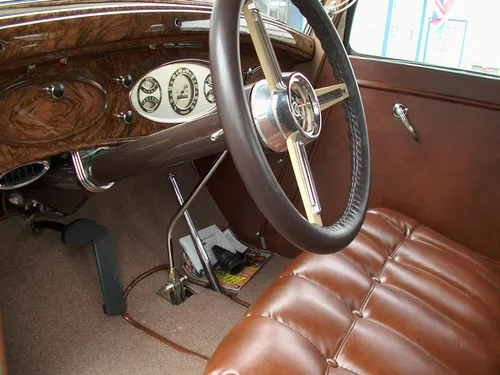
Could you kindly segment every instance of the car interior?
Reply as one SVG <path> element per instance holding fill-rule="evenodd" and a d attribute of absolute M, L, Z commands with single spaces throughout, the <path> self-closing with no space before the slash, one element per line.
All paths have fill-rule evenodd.
<path fill-rule="evenodd" d="M 500 62 L 498 6 L 489 0 L 124 0 L 0 0 L 0 375 L 202 374 L 209 375 L 285 374 L 337 375 L 441 374 L 500 375 L 500 216 Z"/>

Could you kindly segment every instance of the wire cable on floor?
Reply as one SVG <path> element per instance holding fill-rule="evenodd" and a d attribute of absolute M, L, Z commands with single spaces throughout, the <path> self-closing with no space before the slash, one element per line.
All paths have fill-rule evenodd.
<path fill-rule="evenodd" d="M 178 344 L 159 334 L 153 330 L 136 321 L 135 319 L 125 312 L 121 314 L 122 318 L 136 328 L 142 331 L 146 334 L 168 346 L 175 350 L 185 354 L 193 355 L 205 361 L 208 361 L 208 357 Z M 129 284 L 124 291 L 124 297 L 126 301 L 129 294 L 136 285 L 146 278 L 160 271 L 165 270 L 169 270 L 169 264 L 165 264 L 153 268 L 141 274 L 132 280 Z"/>
<path fill-rule="evenodd" d="M 209 357 L 176 343 L 140 323 L 126 312 L 121 314 L 122 318 L 131 325 L 153 338 L 179 352 L 186 354 L 195 356 L 205 361 L 208 361 Z M 135 278 L 130 282 L 123 292 L 125 300 L 126 301 L 129 294 L 138 284 L 146 278 L 160 271 L 166 270 L 170 269 L 168 264 L 164 264 L 146 271 Z M 229 296 L 233 301 L 249 309 L 250 303 L 239 299 L 234 294 L 233 296 Z M 197 283 L 193 283 L 199 286 L 205 287 L 205 285 Z"/>

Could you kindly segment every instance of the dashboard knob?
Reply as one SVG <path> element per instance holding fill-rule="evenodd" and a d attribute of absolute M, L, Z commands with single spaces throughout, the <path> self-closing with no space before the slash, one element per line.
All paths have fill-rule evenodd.
<path fill-rule="evenodd" d="M 122 76 L 116 77 L 118 78 L 112 78 L 119 83 L 121 83 L 122 86 L 126 88 L 130 88 L 132 86 L 133 82 L 133 78 L 129 73 L 128 75 Z"/>
<path fill-rule="evenodd" d="M 120 112 L 119 114 L 115 114 L 116 117 L 121 120 L 126 124 L 130 124 L 132 122 L 133 118 L 133 112 L 131 111 L 124 112 L 126 113 Z"/>
<path fill-rule="evenodd" d="M 47 93 L 51 95 L 54 99 L 58 100 L 62 98 L 64 95 L 64 86 L 61 84 L 54 84 L 44 88 Z"/>

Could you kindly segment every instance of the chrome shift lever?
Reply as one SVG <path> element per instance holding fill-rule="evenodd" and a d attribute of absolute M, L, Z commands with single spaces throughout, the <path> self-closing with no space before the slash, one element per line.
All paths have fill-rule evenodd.
<path fill-rule="evenodd" d="M 208 181 L 227 155 L 227 150 L 221 153 L 210 170 L 198 183 L 186 200 L 182 203 L 183 199 L 179 191 L 174 188 L 178 199 L 182 204 L 170 222 L 167 229 L 167 245 L 170 270 L 167 284 L 162 287 L 159 292 L 160 295 L 175 305 L 181 304 L 186 298 L 186 287 L 185 283 L 187 279 L 186 275 L 181 277 L 174 265 L 173 242 L 172 237 L 174 228 L 179 219 L 184 215 L 192 224 L 187 210 L 194 200 L 205 186 Z M 208 261 L 206 272 L 213 289 L 222 294 L 222 290 L 209 263 Z M 204 268 L 205 268 L 203 253 L 205 252 L 202 243 L 200 248 L 196 247 Z M 193 235 L 196 244 L 197 236 L 200 243 L 199 236 Z M 171 178 L 172 186 L 174 184 Z M 193 224 L 193 230 L 196 231 Z M 212 270 L 212 278 L 210 271 Z M 214 277 L 214 283 L 212 279 Z"/>

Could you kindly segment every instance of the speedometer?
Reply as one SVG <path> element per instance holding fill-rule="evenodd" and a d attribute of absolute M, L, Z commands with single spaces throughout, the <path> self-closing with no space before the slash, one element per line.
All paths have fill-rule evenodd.
<path fill-rule="evenodd" d="M 211 79 L 209 61 L 188 59 L 169 62 L 157 67 L 146 73 L 142 77 L 138 78 L 130 90 L 129 97 L 133 110 L 143 117 L 156 123 L 169 124 L 178 124 L 188 122 L 217 111 Z"/>
<path fill-rule="evenodd" d="M 198 100 L 199 92 L 198 83 L 195 75 L 189 68 L 179 68 L 171 76 L 168 87 L 169 101 L 174 111 L 181 115 L 186 115 L 192 112 L 196 105 Z"/>

